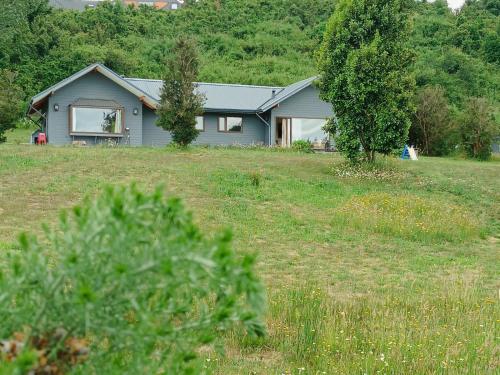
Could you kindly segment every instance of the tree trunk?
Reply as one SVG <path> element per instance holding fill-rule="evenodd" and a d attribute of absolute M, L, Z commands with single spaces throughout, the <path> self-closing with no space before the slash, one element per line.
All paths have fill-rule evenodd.
<path fill-rule="evenodd" d="M 376 158 L 375 150 L 366 150 L 365 149 L 366 159 L 369 163 L 374 163 Z"/>

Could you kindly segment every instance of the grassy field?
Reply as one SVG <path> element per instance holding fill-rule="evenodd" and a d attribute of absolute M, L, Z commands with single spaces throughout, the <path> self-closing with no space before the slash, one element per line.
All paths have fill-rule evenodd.
<path fill-rule="evenodd" d="M 147 190 L 162 182 L 169 193 L 183 198 L 202 229 L 207 234 L 224 227 L 233 228 L 237 251 L 258 253 L 258 272 L 266 285 L 269 303 L 267 317 L 268 337 L 258 340 L 236 334 L 227 336 L 225 355 L 208 351 L 204 353 L 207 368 L 218 374 L 436 374 L 477 374 L 498 373 L 499 355 L 500 193 L 500 163 L 498 159 L 485 163 L 450 159 L 424 158 L 417 163 L 388 159 L 382 172 L 346 171 L 338 166 L 342 161 L 338 155 L 293 153 L 256 150 L 193 149 L 186 151 L 163 149 L 40 147 L 11 144 L 0 146 L 0 253 L 15 248 L 17 233 L 23 229 L 38 233 L 42 222 L 55 223 L 60 210 L 78 203 L 84 195 L 97 195 L 106 184 L 126 184 L 134 180 Z"/>

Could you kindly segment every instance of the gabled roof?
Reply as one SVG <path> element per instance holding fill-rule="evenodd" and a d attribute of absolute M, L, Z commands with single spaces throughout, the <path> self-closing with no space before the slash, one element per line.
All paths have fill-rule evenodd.
<path fill-rule="evenodd" d="M 139 88 L 128 82 L 122 77 L 110 69 L 101 64 L 97 63 L 85 68 L 65 79 L 34 96 L 31 100 L 31 107 L 38 108 L 50 95 L 89 73 L 95 71 L 100 73 L 137 97 L 147 106 L 153 109 L 155 109 L 157 105 L 157 101 Z"/>
<path fill-rule="evenodd" d="M 204 95 L 206 99 L 204 106 L 206 112 L 260 113 L 265 112 L 312 84 L 317 77 L 312 77 L 285 87 L 260 86 L 235 84 L 209 83 L 196 83 L 196 90 Z M 56 91 L 93 71 L 97 71 L 117 84 L 138 97 L 148 108 L 155 109 L 158 105 L 163 81 L 137 78 L 124 78 L 102 64 L 93 64 L 36 95 L 32 99 L 30 108 L 39 109 L 48 97 Z"/>
<path fill-rule="evenodd" d="M 283 88 L 277 87 L 232 84 L 210 83 L 201 83 L 196 83 L 198 92 L 204 95 L 206 100 L 204 107 L 205 111 L 250 112 L 257 112 L 262 103 L 270 99 L 274 93 L 280 92 Z M 161 90 L 163 83 L 161 80 L 149 80 L 133 78 L 126 78 L 126 80 L 159 101 Z"/>
<path fill-rule="evenodd" d="M 304 89 L 310 86 L 317 78 L 316 76 L 298 82 L 290 85 L 286 87 L 275 95 L 275 96 L 262 104 L 259 108 L 260 112 L 264 112 L 270 109 L 292 96 Z"/>

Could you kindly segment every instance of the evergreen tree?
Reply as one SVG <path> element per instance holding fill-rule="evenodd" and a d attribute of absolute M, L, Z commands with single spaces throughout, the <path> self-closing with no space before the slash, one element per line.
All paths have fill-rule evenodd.
<path fill-rule="evenodd" d="M 170 131 L 174 142 L 182 146 L 186 146 L 193 142 L 197 137 L 199 132 L 196 128 L 196 116 L 201 115 L 203 111 L 204 97 L 200 94 L 196 92 L 196 84 L 198 72 L 198 59 L 194 42 L 192 40 L 184 38 L 179 38 L 174 47 L 171 56 L 167 60 L 163 86 L 161 93 L 160 105 L 157 111 L 159 117 L 157 121 L 157 125 L 168 131 Z"/>
<path fill-rule="evenodd" d="M 352 161 L 359 159 L 361 148 L 364 152 L 366 160 L 374 162 L 376 153 L 389 154 L 392 150 L 402 147 L 407 139 L 411 116 L 413 111 L 411 100 L 414 84 L 410 71 L 413 57 L 407 46 L 409 26 L 408 14 L 409 2 L 405 0 L 341 0 L 328 23 L 323 42 L 318 55 L 318 64 L 321 75 L 320 86 L 322 99 L 332 103 L 336 118 L 337 147 Z"/>

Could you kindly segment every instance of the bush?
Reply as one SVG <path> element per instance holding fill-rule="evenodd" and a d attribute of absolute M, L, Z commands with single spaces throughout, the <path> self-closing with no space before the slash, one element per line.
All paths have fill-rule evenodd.
<path fill-rule="evenodd" d="M 311 142 L 304 140 L 297 140 L 292 143 L 292 149 L 295 151 L 307 153 L 312 153 L 313 151 L 313 146 Z"/>
<path fill-rule="evenodd" d="M 30 359 L 29 367 L 34 368 L 46 362 L 64 372 L 77 362 L 75 370 L 84 373 L 198 373 L 197 349 L 213 342 L 221 332 L 241 322 L 251 334 L 263 335 L 264 331 L 259 318 L 264 301 L 262 289 L 253 272 L 254 257 L 236 257 L 230 245 L 231 235 L 226 231 L 211 239 L 204 238 L 178 199 L 164 199 L 160 189 L 150 194 L 143 194 L 133 186 L 129 188 L 109 188 L 95 201 L 89 199 L 80 207 L 75 207 L 70 215 L 62 215 L 58 230 L 46 230 L 47 239 L 39 242 L 33 236 L 21 235 L 20 244 L 22 250 L 8 258 L 6 272 L 0 279 L 0 337 L 28 344 L 12 361 L 0 358 L 0 373 L 21 373 L 20 366 L 26 367 L 26 358 Z M 82 360 L 75 359 L 75 346 L 85 355 Z"/>
<path fill-rule="evenodd" d="M 410 143 L 417 146 L 423 155 L 437 156 L 441 156 L 450 154 L 458 143 L 456 127 L 453 123 L 448 105 L 448 101 L 444 89 L 438 85 L 436 86 L 427 86 L 419 90 L 415 98 L 416 111 L 410 131 Z"/>
<path fill-rule="evenodd" d="M 481 160 L 488 160 L 491 156 L 493 139 L 500 133 L 500 125 L 495 121 L 492 110 L 486 99 L 482 98 L 469 98 L 466 105 L 465 112 L 460 122 L 460 129 L 462 141 L 462 146 L 468 157 L 475 158 Z"/>

